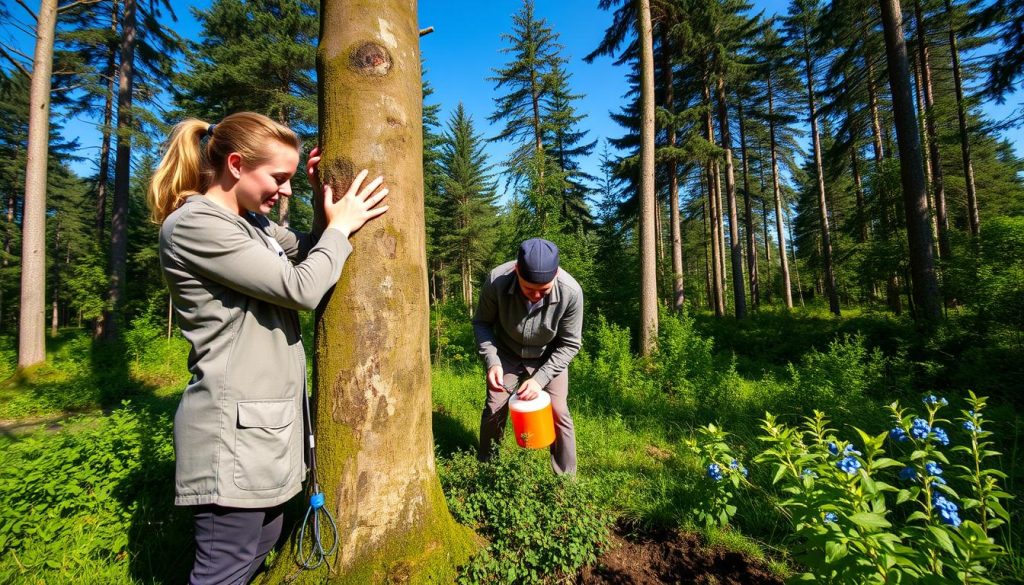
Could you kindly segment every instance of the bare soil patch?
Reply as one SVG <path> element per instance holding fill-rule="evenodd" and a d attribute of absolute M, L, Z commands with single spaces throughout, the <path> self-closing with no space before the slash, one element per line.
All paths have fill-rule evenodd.
<path fill-rule="evenodd" d="M 584 568 L 577 577 L 577 584 L 592 585 L 604 584 L 625 585 L 695 584 L 702 585 L 783 585 L 783 580 L 758 561 L 747 557 L 741 553 L 704 545 L 697 534 L 672 531 L 635 535 L 616 532 L 612 536 L 610 545 L 593 566 Z"/>

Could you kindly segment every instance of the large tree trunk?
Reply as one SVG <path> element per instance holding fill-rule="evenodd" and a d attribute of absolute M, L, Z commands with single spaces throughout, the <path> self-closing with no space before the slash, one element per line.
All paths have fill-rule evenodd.
<path fill-rule="evenodd" d="M 825 293 L 828 298 L 831 312 L 838 316 L 841 314 L 836 286 L 832 254 L 831 235 L 828 215 L 820 139 L 815 98 L 814 85 L 813 66 L 808 38 L 810 32 L 805 30 L 804 35 L 803 46 L 808 105 L 808 113 L 812 136 L 814 156 L 821 236 L 821 243 L 823 263 Z"/>
<path fill-rule="evenodd" d="M 743 112 L 742 103 L 737 103 L 738 110 L 741 151 L 741 163 L 743 180 L 744 216 L 745 234 L 747 258 L 748 275 L 752 306 L 757 309 L 760 303 L 760 293 L 757 256 L 750 189 L 748 162 L 748 149 L 745 132 L 745 123 Z"/>
<path fill-rule="evenodd" d="M 652 28 L 650 9 L 650 0 L 637 0 L 638 16 L 637 30 L 640 43 L 641 99 L 641 142 L 640 151 L 641 165 L 640 188 L 640 216 L 639 223 L 641 266 L 640 349 L 643 356 L 648 356 L 654 348 L 658 330 L 656 259 L 656 247 L 654 225 L 657 208 L 655 198 L 655 174 L 654 163 L 655 135 L 654 68 Z"/>
<path fill-rule="evenodd" d="M 315 328 L 314 411 L 319 460 L 319 480 L 338 525 L 340 544 L 331 577 L 321 571 L 299 575 L 300 583 L 454 582 L 454 566 L 468 558 L 472 534 L 455 524 L 448 511 L 435 470 L 431 418 L 429 334 L 422 164 L 422 89 L 416 2 L 412 0 L 362 3 L 345 0 L 324 0 L 321 4 L 321 37 L 317 56 L 320 141 L 324 154 L 320 167 L 323 180 L 344 189 L 361 168 L 386 175 L 391 211 L 366 225 L 352 239 L 354 248 L 337 286 L 317 311 Z M 296 571 L 292 556 L 281 554 L 268 579 L 277 584 Z"/>
<path fill-rule="evenodd" d="M 791 310 L 793 306 L 788 258 L 786 247 L 786 238 L 783 223 L 780 177 L 777 149 L 772 78 L 770 73 L 767 79 L 767 93 L 769 109 L 769 135 L 774 205 L 776 220 L 776 232 L 779 249 L 779 254 L 781 267 L 782 287 L 786 308 Z"/>
<path fill-rule="evenodd" d="M 970 234 L 976 238 L 980 233 L 980 219 L 978 208 L 976 190 L 967 123 L 962 82 L 962 74 L 957 43 L 956 28 L 953 21 L 954 17 L 951 1 L 945 0 L 945 8 L 949 24 L 949 38 L 954 86 L 956 97 L 959 131 L 966 186 L 967 215 Z"/>
<path fill-rule="evenodd" d="M 914 8 L 917 27 L 917 46 L 925 108 L 924 112 L 925 128 L 928 139 L 929 160 L 932 171 L 931 181 L 940 258 L 946 260 L 950 259 L 952 253 L 948 231 L 943 175 L 936 122 L 935 106 L 928 46 L 926 35 L 927 30 L 924 23 L 920 0 L 914 0 Z"/>
<path fill-rule="evenodd" d="M 934 264 L 934 250 L 928 227 L 927 194 L 923 173 L 922 154 L 917 131 L 917 124 L 911 92 L 908 60 L 902 25 L 902 17 L 899 0 L 880 0 L 891 91 L 899 154 L 909 250 L 910 268 L 915 308 L 914 318 L 924 321 L 937 321 L 941 316 L 941 304 Z"/>
<path fill-rule="evenodd" d="M 108 308 L 97 326 L 105 339 L 113 339 L 120 335 L 121 304 L 123 299 L 126 273 L 130 179 L 131 173 L 132 111 L 132 98 L 134 71 L 134 56 L 136 41 L 136 0 L 125 0 L 120 57 L 117 123 L 117 140 L 113 210 L 111 222 L 111 244 L 109 268 Z"/>
<path fill-rule="evenodd" d="M 22 231 L 21 275 L 18 368 L 25 368 L 45 361 L 45 279 L 46 273 L 45 226 L 51 80 L 57 9 L 57 0 L 41 0 L 36 27 L 37 36 L 30 87 L 28 143 L 25 176 L 25 189 Z"/>
<path fill-rule="evenodd" d="M 712 250 L 710 249 L 709 220 L 709 196 L 710 189 L 706 189 L 707 193 L 702 193 L 701 198 L 702 208 L 701 206 L 702 227 L 703 245 L 705 257 L 705 277 L 706 299 L 709 309 L 714 310 L 716 305 L 715 304 L 712 289 Z M 706 178 L 699 180 L 703 192 L 707 178 L 709 178 L 709 174 L 705 173 Z"/>

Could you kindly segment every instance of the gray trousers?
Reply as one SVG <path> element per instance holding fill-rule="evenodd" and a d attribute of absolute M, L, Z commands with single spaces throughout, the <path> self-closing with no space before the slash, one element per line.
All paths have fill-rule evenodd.
<path fill-rule="evenodd" d="M 574 425 L 567 403 L 568 387 L 568 369 L 551 380 L 544 390 L 550 394 L 554 417 L 556 438 L 550 449 L 552 470 L 557 474 L 576 474 L 577 464 Z M 488 461 L 493 455 L 502 438 L 509 411 L 508 402 L 512 395 L 503 390 L 495 392 L 488 388 L 485 406 L 482 411 L 478 452 L 478 458 L 482 461 Z M 499 354 L 504 374 L 503 384 L 507 387 L 517 389 L 520 383 L 528 379 L 540 364 L 535 361 L 513 360 Z"/>
<path fill-rule="evenodd" d="M 250 581 L 281 534 L 283 523 L 283 506 L 257 509 L 243 509 L 206 505 L 194 507 L 194 516 L 196 551 L 195 563 L 189 578 L 189 585 L 245 585 Z"/>

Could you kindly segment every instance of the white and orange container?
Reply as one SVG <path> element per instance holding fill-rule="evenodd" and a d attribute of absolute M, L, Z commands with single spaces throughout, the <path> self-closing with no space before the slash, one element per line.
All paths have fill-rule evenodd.
<path fill-rule="evenodd" d="M 553 414 L 550 395 L 542 390 L 533 400 L 521 400 L 516 394 L 510 399 L 509 404 L 514 432 L 518 445 L 523 448 L 538 449 L 550 446 L 555 441 L 555 432 Z"/>

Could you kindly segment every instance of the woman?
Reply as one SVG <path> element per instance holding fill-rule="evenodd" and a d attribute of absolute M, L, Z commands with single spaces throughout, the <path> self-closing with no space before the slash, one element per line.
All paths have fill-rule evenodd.
<path fill-rule="evenodd" d="M 300 491 L 304 473 L 302 401 L 306 376 L 297 310 L 315 308 L 329 288 L 334 285 L 352 248 L 347 237 L 388 208 L 379 204 L 388 193 L 381 176 L 363 186 L 367 171 L 358 174 L 347 193 L 335 203 L 330 185 L 322 187 L 325 227 L 319 236 L 300 234 L 276 225 L 265 217 L 281 197 L 291 196 L 291 180 L 299 161 L 299 140 L 291 130 L 262 115 L 237 112 L 214 126 L 192 118 L 176 125 L 147 195 L 154 220 L 160 224 L 160 261 L 184 337 L 193 345 L 187 363 L 192 376 L 183 394 L 174 421 L 176 505 L 193 506 L 197 554 L 189 583 L 248 583 L 282 532 L 282 505 Z M 315 174 L 320 158 L 314 149 L 306 168 L 312 185 L 318 185 Z"/>

